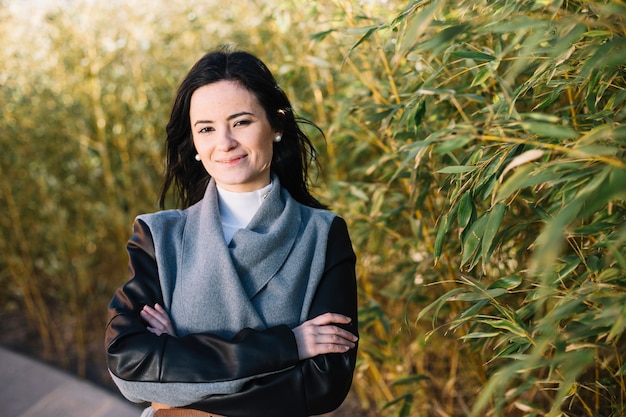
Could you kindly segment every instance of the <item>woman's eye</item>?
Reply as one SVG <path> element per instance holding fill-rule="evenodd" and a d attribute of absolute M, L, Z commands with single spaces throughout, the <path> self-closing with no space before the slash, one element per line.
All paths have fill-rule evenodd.
<path fill-rule="evenodd" d="M 198 132 L 201 133 L 207 133 L 215 130 L 211 127 L 207 127 L 209 126 L 201 128 Z"/>
<path fill-rule="evenodd" d="M 234 126 L 243 126 L 251 124 L 251 121 L 249 120 L 240 120 L 235 122 Z"/>

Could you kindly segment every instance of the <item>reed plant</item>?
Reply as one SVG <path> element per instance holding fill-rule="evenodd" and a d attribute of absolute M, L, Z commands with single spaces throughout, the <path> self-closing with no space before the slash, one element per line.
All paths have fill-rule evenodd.
<path fill-rule="evenodd" d="M 412 1 L 391 20 L 361 19 L 360 35 L 345 53 L 348 82 L 357 77 L 359 86 L 351 86 L 350 132 L 345 132 L 339 165 L 354 167 L 337 195 L 352 195 L 344 200 L 362 261 L 364 345 L 360 372 L 382 382 L 369 385 L 370 398 L 385 399 L 388 415 L 474 415 L 617 416 L 625 413 L 624 352 L 626 261 L 626 164 L 624 19 L 626 10 L 622 2 L 500 1 Z"/>

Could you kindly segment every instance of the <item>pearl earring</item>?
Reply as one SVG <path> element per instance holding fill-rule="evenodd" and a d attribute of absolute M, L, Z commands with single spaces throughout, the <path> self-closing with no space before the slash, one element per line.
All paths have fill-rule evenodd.
<path fill-rule="evenodd" d="M 195 160 L 198 161 L 202 160 L 201 159 L 200 155 L 198 154 L 195 155 Z"/>
<path fill-rule="evenodd" d="M 283 139 L 282 138 L 280 134 L 277 134 L 274 139 L 274 142 L 278 143 L 279 142 Z"/>

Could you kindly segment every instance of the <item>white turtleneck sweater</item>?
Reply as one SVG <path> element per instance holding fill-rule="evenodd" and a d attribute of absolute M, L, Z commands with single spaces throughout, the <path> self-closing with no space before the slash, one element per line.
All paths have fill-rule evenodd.
<path fill-rule="evenodd" d="M 272 188 L 271 183 L 261 189 L 249 192 L 235 192 L 229 191 L 217 186 L 219 209 L 224 237 L 228 245 L 236 231 L 247 226 L 265 199 Z"/>

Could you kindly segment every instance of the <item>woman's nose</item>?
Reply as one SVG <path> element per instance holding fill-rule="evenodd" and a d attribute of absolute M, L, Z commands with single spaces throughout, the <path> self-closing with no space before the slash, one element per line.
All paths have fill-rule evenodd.
<path fill-rule="evenodd" d="M 229 150 L 236 147 L 238 142 L 234 138 L 232 134 L 229 129 L 225 129 L 219 134 L 217 146 L 219 150 L 226 151 L 224 150 Z"/>

